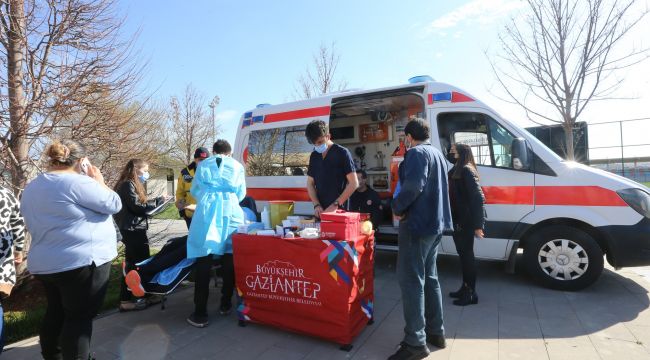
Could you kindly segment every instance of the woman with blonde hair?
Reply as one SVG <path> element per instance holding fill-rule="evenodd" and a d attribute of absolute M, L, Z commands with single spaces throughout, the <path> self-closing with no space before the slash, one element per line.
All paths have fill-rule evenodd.
<path fill-rule="evenodd" d="M 151 200 L 148 199 L 144 185 L 149 178 L 149 164 L 141 159 L 131 159 L 125 165 L 115 186 L 115 190 L 119 195 L 123 204 L 121 211 L 114 216 L 122 237 L 122 241 L 125 247 L 125 268 L 123 272 L 125 274 L 138 263 L 150 257 L 150 252 L 147 234 L 148 226 L 148 218 L 146 213 L 152 210 L 166 199 L 162 196 Z M 147 303 L 142 299 L 134 300 L 125 281 L 121 282 L 120 311 L 140 310 L 146 307 Z M 135 294 L 141 296 L 145 294 Z"/>
<path fill-rule="evenodd" d="M 21 202 L 21 210 L 27 227 L 32 237 L 27 270 L 43 283 L 48 304 L 40 333 L 40 342 L 43 359 L 88 359 L 93 319 L 101 307 L 107 290 L 111 262 L 117 255 L 117 238 L 111 215 L 117 213 L 122 207 L 119 196 L 107 186 L 99 169 L 91 165 L 87 158 L 85 149 L 73 140 L 53 141 L 44 154 L 49 158 L 49 170 L 38 176 L 25 187 Z"/>

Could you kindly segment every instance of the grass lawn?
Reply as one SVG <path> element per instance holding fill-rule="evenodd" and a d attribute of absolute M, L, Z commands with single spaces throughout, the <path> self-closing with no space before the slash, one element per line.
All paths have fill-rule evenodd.
<path fill-rule="evenodd" d="M 3 302 L 4 310 L 4 323 L 5 345 L 37 335 L 46 309 L 46 301 L 44 297 L 43 289 L 38 281 L 31 281 Z M 120 255 L 113 262 L 111 268 L 111 272 L 106 296 L 102 307 L 100 313 L 105 311 L 114 309 L 119 306 L 120 286 L 122 280 L 121 267 L 123 258 L 121 250 Z M 151 255 L 158 251 L 152 249 Z"/>
<path fill-rule="evenodd" d="M 178 210 L 173 204 L 169 206 L 164 210 L 164 211 L 159 214 L 158 214 L 153 217 L 154 219 L 175 220 L 180 220 L 181 218 Z"/>
<path fill-rule="evenodd" d="M 650 182 L 645 182 L 641 184 L 645 185 L 646 187 L 650 187 Z"/>

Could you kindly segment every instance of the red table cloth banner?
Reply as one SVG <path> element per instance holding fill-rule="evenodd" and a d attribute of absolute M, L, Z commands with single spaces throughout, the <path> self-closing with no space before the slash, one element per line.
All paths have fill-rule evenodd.
<path fill-rule="evenodd" d="M 342 344 L 350 344 L 372 318 L 373 312 L 373 286 L 374 240 L 372 236 L 360 235 L 355 239 L 347 240 L 307 239 L 298 238 L 290 239 L 268 236 L 233 234 L 233 250 L 238 300 L 237 313 L 240 320 L 265 324 L 326 339 Z"/>

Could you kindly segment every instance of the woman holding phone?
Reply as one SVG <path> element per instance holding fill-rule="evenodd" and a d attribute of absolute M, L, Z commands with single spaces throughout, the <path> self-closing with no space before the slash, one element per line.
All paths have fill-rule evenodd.
<path fill-rule="evenodd" d="M 48 171 L 38 176 L 25 187 L 21 202 L 21 211 L 32 238 L 29 254 L 28 271 L 44 284 L 47 306 L 40 333 L 40 342 L 43 359 L 88 359 L 93 318 L 101 308 L 107 289 L 111 262 L 117 255 L 116 233 L 111 216 L 119 211 L 122 205 L 119 196 L 106 185 L 100 170 L 88 162 L 84 148 L 74 141 L 65 140 L 53 142 L 46 150 L 45 154 L 49 161 Z M 86 175 L 82 174 L 82 162 L 86 170 Z"/>
<path fill-rule="evenodd" d="M 125 247 L 125 262 L 127 269 L 123 269 L 125 274 L 134 267 L 136 263 L 140 262 L 150 257 L 150 253 L 147 234 L 148 226 L 148 220 L 147 213 L 163 203 L 166 198 L 162 196 L 148 200 L 144 185 L 149 178 L 149 164 L 142 159 L 131 159 L 125 165 L 115 186 L 115 190 L 119 195 L 123 205 L 121 211 L 115 215 L 115 220 L 122 236 L 122 241 Z M 124 280 L 121 282 L 120 311 L 142 310 L 148 305 L 144 299 L 134 299 Z"/>
<path fill-rule="evenodd" d="M 479 303 L 476 291 L 476 267 L 473 247 L 475 237 L 484 238 L 485 211 L 484 206 L 485 198 L 479 183 L 479 176 L 471 148 L 467 145 L 458 143 L 452 146 L 450 152 L 450 160 L 456 164 L 450 172 L 449 191 L 453 222 L 455 231 L 453 237 L 456 248 L 461 262 L 463 283 L 458 291 L 451 292 L 450 296 L 455 299 L 454 305 L 463 306 Z"/>

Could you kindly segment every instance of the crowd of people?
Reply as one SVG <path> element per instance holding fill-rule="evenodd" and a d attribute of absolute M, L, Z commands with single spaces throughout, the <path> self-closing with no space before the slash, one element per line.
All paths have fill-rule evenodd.
<path fill-rule="evenodd" d="M 0 296 L 8 297 L 15 282 L 15 266 L 23 261 L 22 250 L 26 225 L 32 237 L 28 266 L 29 272 L 44 285 L 47 307 L 40 333 L 41 353 L 44 359 L 88 359 L 93 319 L 102 305 L 107 289 L 111 263 L 117 257 L 117 241 L 124 244 L 124 260 L 119 307 L 121 311 L 140 310 L 161 299 L 146 294 L 143 286 L 160 270 L 182 259 L 194 259 L 194 308 L 186 321 L 194 327 L 208 326 L 208 299 L 211 270 L 216 259 L 220 261 L 223 281 L 218 313 L 225 315 L 231 313 L 235 279 L 232 250 L 232 235 L 248 214 L 240 204 L 255 202 L 246 198 L 245 167 L 233 158 L 231 145 L 223 139 L 214 143 L 211 156 L 205 147 L 196 148 L 193 162 L 181 171 L 178 181 L 175 205 L 188 226 L 188 236 L 175 242 L 158 261 L 141 264 L 151 256 L 147 234 L 150 212 L 170 199 L 164 196 L 152 198 L 147 195 L 145 184 L 149 178 L 149 163 L 133 158 L 124 166 L 114 187 L 108 187 L 100 170 L 90 163 L 86 149 L 74 141 L 64 140 L 51 143 L 44 154 L 48 161 L 48 170 L 31 181 L 24 190 L 20 204 L 10 190 L 0 189 L 0 257 Z M 458 290 L 450 293 L 455 305 L 463 306 L 477 303 L 476 270 L 473 250 L 474 240 L 484 236 L 485 202 L 471 148 L 462 144 L 453 144 L 447 158 L 455 166 L 450 170 L 442 152 L 430 144 L 429 125 L 422 118 L 409 121 L 404 130 L 408 150 L 399 168 L 399 192 L 395 192 L 390 206 L 395 217 L 399 219 L 397 271 L 404 311 L 405 335 L 397 351 L 388 359 L 422 359 L 430 353 L 427 343 L 439 348 L 446 346 L 443 322 L 442 299 L 436 264 L 437 250 L 443 234 L 452 233 L 462 266 L 462 284 Z M 327 123 L 313 120 L 306 128 L 305 136 L 314 149 L 310 157 L 307 178 L 307 189 L 317 217 L 326 212 L 342 209 L 369 213 L 375 228 L 379 223 L 383 207 L 380 196 L 366 184 L 367 176 L 363 170 L 357 170 L 349 150 L 332 142 Z"/>

